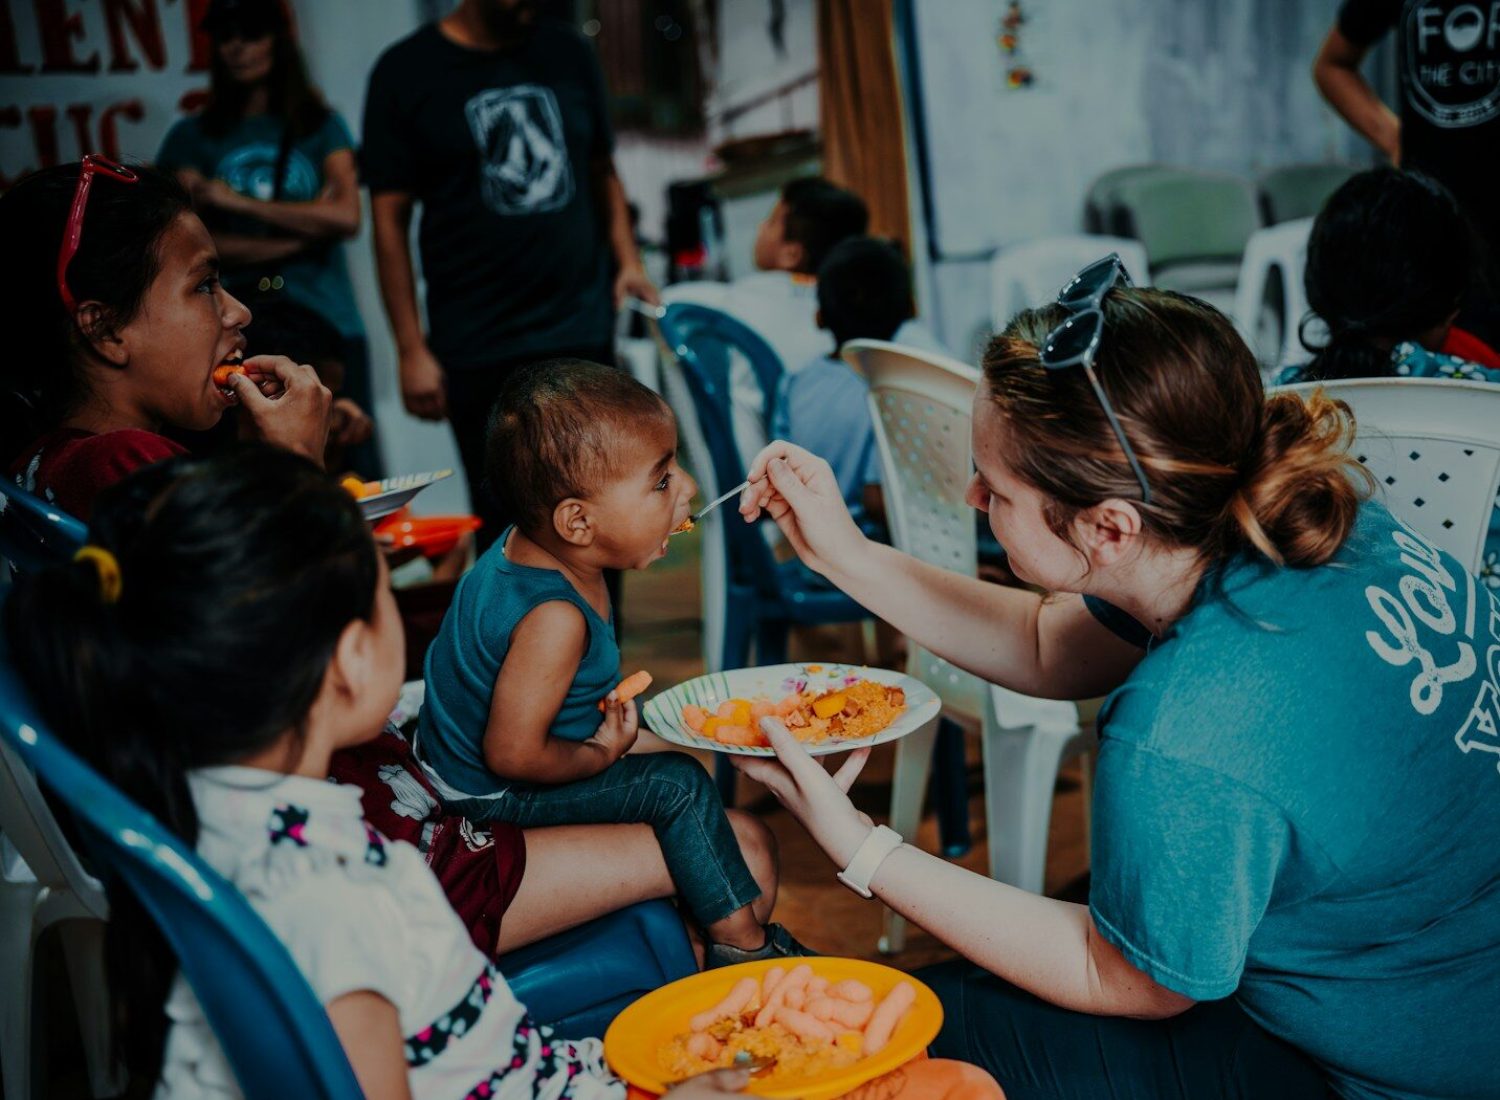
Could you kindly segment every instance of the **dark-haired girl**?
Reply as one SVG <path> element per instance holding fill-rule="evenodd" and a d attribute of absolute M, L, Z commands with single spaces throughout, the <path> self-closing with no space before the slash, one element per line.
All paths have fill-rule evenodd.
<path fill-rule="evenodd" d="M 281 297 L 315 311 L 340 333 L 345 374 L 343 394 L 364 410 L 371 409 L 366 336 L 346 264 L 343 242 L 357 235 L 361 218 L 354 141 L 347 126 L 311 82 L 283 0 L 213 0 L 201 25 L 212 41 L 210 94 L 202 110 L 173 124 L 157 153 L 157 165 L 183 181 L 214 237 L 229 288 L 240 296 Z M 375 476 L 375 449 L 361 446 L 354 462 L 367 476 Z"/>
<path fill-rule="evenodd" d="M 0 364 L 0 459 L 22 485 L 85 519 L 99 490 L 141 466 L 178 454 L 183 450 L 162 433 L 169 428 L 200 431 L 213 427 L 232 403 L 243 406 L 254 435 L 320 461 L 327 438 L 330 396 L 312 369 L 278 356 L 254 356 L 222 386 L 213 379 L 216 367 L 242 356 L 250 313 L 220 282 L 217 249 L 177 181 L 146 167 L 129 168 L 92 157 L 28 176 L 0 198 L 0 239 L 6 243 L 6 263 L 0 266 L 0 326 L 8 345 Z"/>
<path fill-rule="evenodd" d="M 328 1012 L 367 1098 L 543 1096 L 624 1099 L 624 1087 L 602 1063 L 599 1040 L 567 1041 L 532 1023 L 492 963 L 476 948 L 416 849 L 387 839 L 364 819 L 358 790 L 325 780 L 333 753 L 376 738 L 396 699 L 404 659 L 402 632 L 382 559 L 352 498 L 310 462 L 284 450 L 262 446 L 205 460 L 178 458 L 137 473 L 103 495 L 91 524 L 89 553 L 72 563 L 20 577 L 6 604 L 4 621 L 19 670 L 50 724 L 95 766 L 187 842 L 241 890 L 288 949 Z M 167 1029 L 158 1098 L 239 1096 L 232 1071 L 165 943 L 127 891 L 111 891 L 111 962 L 131 1054 L 162 1051 L 161 1022 Z M 736 1070 L 697 1079 L 672 1094 L 685 1100 L 735 1091 L 749 1076 Z"/>
<path fill-rule="evenodd" d="M 1500 601 L 1459 564 L 1367 497 L 1367 480 L 1348 452 L 1352 424 L 1344 407 L 1323 397 L 1264 396 L 1256 363 L 1228 320 L 1202 302 L 1149 289 L 1130 289 L 1115 262 L 1086 270 L 1053 309 L 1020 319 L 991 343 L 974 403 L 972 504 L 984 512 L 1016 575 L 1051 594 L 982 584 L 868 541 L 850 520 L 826 462 L 781 442 L 756 459 L 742 513 L 770 512 L 804 561 L 919 644 L 983 678 L 1034 696 L 1075 699 L 1110 693 L 1100 718 L 1089 904 L 1041 898 L 950 865 L 873 828 L 844 795 L 858 762 L 830 777 L 773 720 L 765 723 L 781 760 L 744 762 L 801 820 L 846 876 L 968 958 L 928 973 L 948 1009 L 934 1052 L 979 1063 L 1016 1098 L 1109 1097 L 1448 1098 L 1493 1096 L 1500 1077 L 1500 1043 L 1472 1022 L 1500 1011 L 1500 745 Z"/>

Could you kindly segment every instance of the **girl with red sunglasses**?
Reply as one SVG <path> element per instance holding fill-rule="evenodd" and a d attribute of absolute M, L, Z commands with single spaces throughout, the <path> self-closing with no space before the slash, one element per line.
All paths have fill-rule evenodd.
<path fill-rule="evenodd" d="M 139 467 L 182 452 L 165 431 L 210 429 L 231 405 L 242 404 L 255 435 L 320 462 L 327 436 L 330 396 L 312 369 L 275 355 L 242 359 L 250 311 L 220 285 L 215 244 L 176 180 L 144 167 L 124 167 L 93 154 L 81 162 L 43 170 L 22 181 L 0 198 L 0 238 L 7 242 L 7 262 L 0 273 L 0 325 L 10 346 L 0 365 L 0 459 L 21 484 L 85 519 L 98 491 Z M 244 370 L 221 384 L 214 379 L 216 367 L 243 360 Z"/>

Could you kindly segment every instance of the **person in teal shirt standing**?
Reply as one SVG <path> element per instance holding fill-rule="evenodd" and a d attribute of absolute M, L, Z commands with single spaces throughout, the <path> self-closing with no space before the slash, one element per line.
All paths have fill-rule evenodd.
<path fill-rule="evenodd" d="M 358 234 L 361 218 L 355 142 L 343 118 L 329 107 L 308 78 L 304 60 L 280 0 L 211 0 L 201 27 L 213 40 L 211 95 L 201 112 L 178 121 L 167 133 L 157 157 L 158 167 L 175 173 L 188 189 L 220 252 L 225 285 L 251 304 L 284 297 L 316 312 L 338 330 L 344 344 L 345 380 L 343 393 L 368 413 L 372 408 L 366 334 L 346 264 L 343 242 Z M 364 445 L 351 452 L 351 464 L 368 477 L 378 476 L 380 464 L 374 446 Z"/>
<path fill-rule="evenodd" d="M 975 474 L 968 492 L 1029 589 L 983 584 L 868 541 L 851 521 L 827 463 L 780 441 L 753 462 L 740 512 L 752 521 L 768 510 L 803 561 L 918 644 L 982 678 L 1035 697 L 1082 699 L 1109 693 L 1099 721 L 1090 894 L 1086 906 L 1034 895 L 944 862 L 874 827 L 845 794 L 863 762 L 859 753 L 831 776 L 773 719 L 762 723 L 779 758 L 736 761 L 791 809 L 855 890 L 868 891 L 966 957 L 922 973 L 947 1010 L 932 1053 L 974 1062 L 994 1074 L 1011 1100 L 1246 1098 L 1379 1100 L 1495 1097 L 1500 1048 L 1489 1026 L 1500 1006 L 1500 596 L 1371 497 L 1372 483 L 1348 451 L 1353 428 L 1345 408 L 1322 395 L 1264 394 L 1258 365 L 1227 317 L 1194 298 L 1130 286 L 1115 256 L 1084 270 L 1049 309 L 1022 315 L 989 345 L 972 415 Z"/>

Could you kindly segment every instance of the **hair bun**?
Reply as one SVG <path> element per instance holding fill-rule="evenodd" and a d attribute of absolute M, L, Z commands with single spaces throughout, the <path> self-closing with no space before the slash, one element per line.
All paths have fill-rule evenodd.
<path fill-rule="evenodd" d="M 1361 502 L 1374 490 L 1369 473 L 1348 453 L 1355 434 L 1355 419 L 1347 404 L 1318 389 L 1306 398 L 1290 392 L 1270 396 L 1263 407 L 1258 456 L 1244 472 L 1242 485 L 1230 498 L 1229 511 L 1243 538 L 1273 562 L 1298 567 L 1322 565 L 1335 555 L 1354 526 Z"/>

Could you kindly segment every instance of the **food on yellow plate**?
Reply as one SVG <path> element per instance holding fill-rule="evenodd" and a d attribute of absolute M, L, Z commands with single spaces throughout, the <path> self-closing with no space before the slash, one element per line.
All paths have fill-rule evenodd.
<path fill-rule="evenodd" d="M 222 389 L 228 387 L 230 377 L 234 374 L 244 374 L 246 369 L 242 360 L 229 359 L 222 362 L 212 371 L 212 380 L 215 386 Z"/>
<path fill-rule="evenodd" d="M 760 979 L 749 977 L 740 980 L 721 1001 L 683 1021 L 688 1028 L 660 1047 L 658 1060 L 668 1079 L 674 1080 L 733 1064 L 736 1055 L 775 1060 L 775 1066 L 759 1079 L 769 1083 L 794 1081 L 849 1066 L 885 1047 L 916 1001 L 915 989 L 907 982 L 900 982 L 876 1005 L 873 991 L 862 982 L 847 980 L 832 984 L 816 976 L 811 965 L 804 962 L 787 971 L 780 967 L 769 968 Z"/>
<path fill-rule="evenodd" d="M 720 703 L 711 715 L 703 706 L 688 704 L 681 709 L 682 723 L 694 732 L 724 744 L 748 747 L 765 747 L 768 743 L 759 729 L 759 719 L 773 715 L 781 718 L 796 738 L 806 742 L 819 742 L 829 738 L 854 739 L 870 736 L 885 729 L 906 709 L 905 691 L 872 680 L 857 680 L 823 694 L 793 693 L 774 703 L 767 698 L 730 699 Z"/>
<path fill-rule="evenodd" d="M 644 670 L 640 670 L 623 679 L 615 688 L 618 701 L 622 704 L 638 696 L 650 687 L 653 679 L 650 673 Z M 597 706 L 602 712 L 605 708 L 605 700 L 601 700 Z"/>

